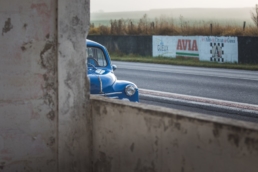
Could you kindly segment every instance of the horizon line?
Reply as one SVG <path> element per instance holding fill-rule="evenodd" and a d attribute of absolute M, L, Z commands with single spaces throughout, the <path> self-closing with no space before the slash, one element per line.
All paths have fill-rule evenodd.
<path fill-rule="evenodd" d="M 214 8 L 210 7 L 187 7 L 183 8 L 185 7 L 182 7 L 178 8 L 159 8 L 155 9 L 143 10 L 138 10 L 132 11 L 134 10 L 126 11 L 128 10 L 120 11 L 103 11 L 105 10 L 93 11 L 89 13 L 114 13 L 129 12 L 141 12 L 148 11 L 161 10 L 165 10 L 180 9 L 240 9 L 251 8 L 255 8 L 253 7 L 218 7 Z"/>

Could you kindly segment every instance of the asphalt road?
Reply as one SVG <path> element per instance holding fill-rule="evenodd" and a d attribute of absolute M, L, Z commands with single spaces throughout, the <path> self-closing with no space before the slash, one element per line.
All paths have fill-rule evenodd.
<path fill-rule="evenodd" d="M 216 99 L 237 102 L 258 105 L 258 72 L 256 71 L 235 70 L 229 69 L 217 69 L 211 68 L 191 67 L 167 65 L 153 64 L 142 63 L 124 62 L 113 61 L 113 64 L 116 64 L 118 68 L 115 72 L 115 74 L 119 80 L 128 80 L 133 82 L 140 88 L 161 91 L 180 94 L 194 96 Z"/>

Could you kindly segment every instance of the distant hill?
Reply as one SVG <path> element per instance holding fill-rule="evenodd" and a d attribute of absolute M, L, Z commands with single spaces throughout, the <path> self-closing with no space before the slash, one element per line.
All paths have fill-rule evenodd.
<path fill-rule="evenodd" d="M 147 16 L 150 20 L 154 20 L 155 18 L 166 17 L 172 18 L 176 20 L 178 20 L 180 16 L 183 16 L 184 20 L 188 21 L 194 21 L 192 20 L 199 21 L 206 21 L 208 20 L 215 21 L 224 23 L 233 22 L 228 24 L 233 24 L 242 25 L 244 20 L 245 21 L 246 21 L 248 25 L 253 24 L 251 20 L 250 13 L 252 11 L 254 11 L 254 8 L 249 7 L 251 8 L 186 8 L 164 9 L 154 9 L 147 11 L 143 11 L 121 12 L 105 12 L 91 13 L 91 22 L 95 23 L 99 23 L 108 24 L 110 20 L 121 19 L 128 19 L 137 20 L 143 17 L 144 14 L 147 14 Z"/>

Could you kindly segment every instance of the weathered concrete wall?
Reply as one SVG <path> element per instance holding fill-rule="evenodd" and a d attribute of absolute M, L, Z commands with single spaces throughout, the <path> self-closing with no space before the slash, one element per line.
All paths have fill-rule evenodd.
<path fill-rule="evenodd" d="M 102 171 L 109 172 L 180 172 L 186 172 L 190 171 L 203 172 L 216 172 L 220 171 L 231 172 L 241 172 L 245 171 L 252 172 L 256 172 L 258 168 L 258 128 L 256 124 L 227 119 L 187 112 L 180 111 L 158 107 L 154 107 L 146 105 L 124 102 L 117 100 L 111 100 L 100 97 L 91 96 L 92 105 L 93 125 L 93 148 L 94 152 L 93 156 L 94 168 L 94 172 L 98 172 Z"/>
<path fill-rule="evenodd" d="M 1 118 L 0 123 L 0 170 L 8 172 L 13 171 L 57 171 L 57 166 L 57 95 L 56 36 L 56 1 L 52 0 L 40 0 L 36 1 L 20 0 L 19 2 L 14 0 L 0 2 L 0 27 L 1 29 L 0 42 L 0 114 Z"/>
<path fill-rule="evenodd" d="M 90 165 L 89 158 L 90 149 L 89 128 L 89 109 L 87 109 L 87 89 L 85 79 L 85 39 L 87 28 L 86 26 L 89 19 L 89 0 L 77 0 L 72 2 L 61 0 L 10 0 L 8 1 L 0 1 L 0 26 L 1 30 L 0 37 L 0 122 L 0 171 L 9 172 L 14 171 L 25 172 L 44 171 L 48 172 L 57 171 L 87 171 Z"/>

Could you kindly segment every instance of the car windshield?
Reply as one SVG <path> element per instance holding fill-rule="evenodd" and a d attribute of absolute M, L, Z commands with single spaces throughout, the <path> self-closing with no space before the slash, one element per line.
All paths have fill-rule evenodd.
<path fill-rule="evenodd" d="M 88 67 L 93 67 L 91 66 L 98 67 L 103 67 L 107 66 L 107 62 L 104 54 L 102 50 L 102 49 L 95 47 L 87 47 L 88 55 L 87 61 L 88 63 Z"/>

